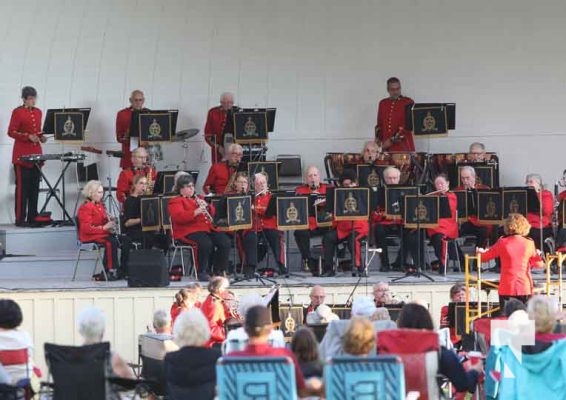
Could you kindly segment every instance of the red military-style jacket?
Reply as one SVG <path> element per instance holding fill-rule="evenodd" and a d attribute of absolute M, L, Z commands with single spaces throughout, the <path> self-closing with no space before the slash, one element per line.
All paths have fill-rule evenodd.
<path fill-rule="evenodd" d="M 109 220 L 103 203 L 95 203 L 89 200 L 80 205 L 77 215 L 79 223 L 79 240 L 82 242 L 99 242 L 105 239 L 110 233 L 102 228 Z"/>
<path fill-rule="evenodd" d="M 147 177 L 148 174 L 151 174 L 151 179 L 155 182 L 157 175 L 157 171 L 149 166 L 146 166 L 142 168 L 136 168 L 132 167 L 122 170 L 118 178 L 116 195 L 119 202 L 122 203 L 125 201 L 127 196 L 129 195 L 134 178 L 137 175 L 142 175 Z"/>
<path fill-rule="evenodd" d="M 456 239 L 459 235 L 458 223 L 456 218 L 457 214 L 457 198 L 454 192 L 447 192 L 446 197 L 448 198 L 449 206 L 451 213 L 451 217 L 447 218 L 438 218 L 438 227 L 427 229 L 427 233 L 429 237 L 435 234 L 441 234 L 448 238 L 452 239 Z"/>
<path fill-rule="evenodd" d="M 366 220 L 358 220 L 354 221 L 335 221 L 334 225 L 337 232 L 337 236 L 340 241 L 348 237 L 354 231 L 356 232 L 356 236 L 368 236 L 369 232 L 369 222 Z"/>
<path fill-rule="evenodd" d="M 129 133 L 133 109 L 132 107 L 128 107 L 121 110 L 117 113 L 116 120 L 116 140 L 121 143 L 122 149 L 122 157 L 120 163 L 120 167 L 123 169 L 132 168 L 130 145 L 130 138 L 125 136 L 125 135 Z"/>
<path fill-rule="evenodd" d="M 405 106 L 415 103 L 412 99 L 408 97 L 401 96 L 400 98 L 396 99 L 387 98 L 383 99 L 379 102 L 377 113 L 377 128 L 379 129 L 377 134 L 378 138 L 382 143 L 394 136 L 401 127 L 404 139 L 391 145 L 386 151 L 397 151 L 414 152 L 415 150 L 413 135 L 411 131 L 405 129 Z"/>
<path fill-rule="evenodd" d="M 211 191 L 218 195 L 224 194 L 226 190 L 227 185 L 232 175 L 237 172 L 237 167 L 233 166 L 229 166 L 228 161 L 216 163 L 210 167 L 208 175 L 203 186 L 204 193 L 209 194 Z"/>
<path fill-rule="evenodd" d="M 552 220 L 552 216 L 554 208 L 554 203 L 553 196 L 552 192 L 547 190 L 543 190 L 537 194 L 538 198 L 542 205 L 542 227 L 545 228 L 551 226 Z M 537 212 L 535 213 L 527 213 L 526 217 L 532 228 L 539 229 L 541 224 L 540 214 Z"/>
<path fill-rule="evenodd" d="M 299 186 L 294 190 L 297 195 L 309 195 L 313 193 L 317 193 L 321 195 L 325 195 L 327 190 L 328 185 L 321 183 L 319 187 L 313 191 L 310 186 L 306 185 L 307 184 Z M 317 226 L 316 216 L 310 214 L 309 219 L 309 230 L 316 230 Z"/>
<path fill-rule="evenodd" d="M 19 165 L 28 168 L 32 168 L 35 164 L 24 162 L 19 160 L 20 156 L 35 154 L 42 154 L 42 148 L 40 143 L 35 143 L 30 140 L 30 136 L 36 135 L 40 138 L 44 136 L 41 132 L 42 112 L 39 108 L 34 107 L 30 108 L 22 106 L 13 109 L 8 129 L 8 135 L 15 140 L 12 155 L 12 164 Z"/>
<path fill-rule="evenodd" d="M 225 302 L 221 299 L 213 295 L 209 294 L 201 305 L 200 309 L 209 322 L 211 336 L 207 345 L 210 347 L 215 344 L 221 344 L 226 338 L 226 334 L 224 324 L 227 318 L 231 314 Z"/>
<path fill-rule="evenodd" d="M 253 229 L 259 231 L 266 229 L 273 229 L 277 230 L 277 223 L 276 216 L 267 217 L 265 216 L 272 194 L 269 192 L 256 196 L 254 202 L 254 209 L 256 214 L 256 218 L 254 218 Z"/>
<path fill-rule="evenodd" d="M 179 240 L 185 239 L 187 235 L 198 232 L 211 232 L 213 229 L 211 221 L 203 214 L 195 216 L 194 213 L 199 207 L 199 206 L 195 198 L 188 198 L 182 196 L 178 196 L 169 200 L 168 209 L 173 227 L 174 235 L 174 239 Z M 214 215 L 214 208 L 210 204 L 208 209 L 211 215 Z M 199 198 L 203 199 L 200 195 Z"/>
<path fill-rule="evenodd" d="M 208 113 L 204 131 L 205 140 L 211 147 L 212 160 L 218 162 L 222 161 L 222 156 L 219 151 L 214 149 L 215 144 L 222 146 L 224 145 L 223 140 L 223 130 L 226 122 L 227 112 L 221 106 L 217 106 L 210 109 Z M 214 156 L 216 153 L 216 159 Z"/>

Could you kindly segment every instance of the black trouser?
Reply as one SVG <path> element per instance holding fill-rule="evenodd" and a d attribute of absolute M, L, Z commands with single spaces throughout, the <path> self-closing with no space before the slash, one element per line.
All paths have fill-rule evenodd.
<path fill-rule="evenodd" d="M 377 223 L 374 228 L 375 240 L 375 245 L 383 250 L 380 254 L 382 269 L 390 269 L 390 261 L 387 243 L 387 236 L 396 236 L 400 238 L 401 244 L 395 263 L 399 267 L 403 267 L 406 261 L 409 250 L 407 246 L 407 235 L 411 233 L 398 224 L 381 224 Z"/>
<path fill-rule="evenodd" d="M 221 273 L 226 271 L 229 261 L 229 256 L 231 245 L 230 239 L 227 234 L 219 232 L 196 232 L 186 236 L 187 242 L 194 247 L 196 263 L 198 266 L 198 273 L 207 273 L 209 270 L 209 261 L 212 257 L 213 260 L 214 272 Z"/>
<path fill-rule="evenodd" d="M 328 228 L 317 228 L 313 230 L 298 230 L 294 231 L 294 236 L 297 246 L 299 249 L 301 256 L 303 260 L 311 260 L 310 238 L 318 236 L 323 236 L 328 230 Z"/>
<path fill-rule="evenodd" d="M 540 234 L 541 230 L 537 227 L 531 227 L 530 231 L 529 232 L 529 237 L 532 238 L 535 243 L 536 248 L 538 249 L 542 249 L 541 244 L 540 238 Z M 553 232 L 551 227 L 547 227 L 542 229 L 542 235 L 543 243 L 546 238 L 553 236 Z M 549 252 L 550 250 L 546 245 L 544 249 L 545 252 Z"/>
<path fill-rule="evenodd" d="M 40 170 L 34 166 L 29 168 L 18 165 L 14 165 L 15 171 L 15 208 L 16 224 L 20 224 L 25 222 L 32 223 L 34 222 L 38 214 L 38 205 L 39 187 L 41 175 Z"/>
<path fill-rule="evenodd" d="M 244 267 L 245 271 L 251 270 L 255 270 L 258 262 L 257 247 L 258 245 L 257 232 L 250 230 L 246 231 L 239 231 L 235 233 L 236 247 L 237 247 L 240 260 Z"/>
<path fill-rule="evenodd" d="M 273 253 L 275 259 L 279 268 L 285 268 L 284 255 L 284 239 L 283 232 L 273 229 L 265 229 L 260 232 L 268 243 Z"/>
<path fill-rule="evenodd" d="M 361 268 L 361 241 L 366 238 L 366 235 L 355 232 L 340 240 L 338 237 L 336 230 L 328 230 L 323 237 L 324 261 L 324 272 L 328 272 L 333 270 L 333 260 L 337 245 L 341 242 L 348 241 L 350 252 L 352 256 L 354 265 L 357 269 Z"/>
<path fill-rule="evenodd" d="M 460 235 L 472 235 L 476 237 L 476 246 L 478 247 L 485 248 L 487 245 L 487 240 L 489 236 L 489 228 L 485 226 L 477 226 L 468 221 L 462 224 L 460 230 Z"/>
<path fill-rule="evenodd" d="M 531 295 L 517 295 L 513 296 L 509 295 L 501 295 L 500 293 L 499 298 L 500 315 L 503 315 L 504 313 L 505 302 L 512 298 L 514 298 L 520 301 L 526 305 L 529 300 L 531 297 Z"/>
<path fill-rule="evenodd" d="M 566 246 L 566 229 L 564 228 L 560 228 L 557 233 L 557 236 L 555 240 L 556 249 L 560 248 L 561 247 Z"/>
<path fill-rule="evenodd" d="M 405 229 L 404 236 L 407 252 L 404 254 L 411 254 L 412 256 L 414 265 L 417 267 L 421 266 L 424 270 L 426 264 L 424 251 L 425 247 L 425 229 L 415 230 L 409 230 Z"/>

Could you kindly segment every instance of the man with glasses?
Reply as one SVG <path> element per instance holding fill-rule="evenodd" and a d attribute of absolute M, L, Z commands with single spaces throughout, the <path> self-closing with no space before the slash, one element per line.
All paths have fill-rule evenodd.
<path fill-rule="evenodd" d="M 227 190 L 231 190 L 227 187 L 230 181 L 235 179 L 235 175 L 240 168 L 240 164 L 243 154 L 243 148 L 238 144 L 233 143 L 229 147 L 224 161 L 216 163 L 211 166 L 207 177 L 203 186 L 203 190 L 205 194 L 213 193 L 217 195 L 222 195 Z"/>
<path fill-rule="evenodd" d="M 307 315 L 312 312 L 316 312 L 317 307 L 325 302 L 325 291 L 323 287 L 319 285 L 316 285 L 312 287 L 309 297 L 310 297 L 310 304 L 303 309 L 303 321 L 307 321 Z"/>
<path fill-rule="evenodd" d="M 469 148 L 468 159 L 469 162 L 482 162 L 486 161 L 486 154 L 485 145 L 479 142 L 475 142 L 471 144 Z"/>
<path fill-rule="evenodd" d="M 392 299 L 390 292 L 389 285 L 387 282 L 380 281 L 373 286 L 373 290 L 374 300 L 376 307 L 382 307 L 389 304 L 393 304 L 397 303 Z"/>
<path fill-rule="evenodd" d="M 142 147 L 137 147 L 131 154 L 131 166 L 122 170 L 118 178 L 116 195 L 119 202 L 122 204 L 130 193 L 135 176 L 140 175 L 150 178 L 154 183 L 157 176 L 157 171 L 147 164 L 148 154 L 146 149 Z"/>
<path fill-rule="evenodd" d="M 144 107 L 145 98 L 144 97 L 144 93 L 140 90 L 134 90 L 131 94 L 129 100 L 130 106 L 119 111 L 116 117 L 116 139 L 122 146 L 122 152 L 123 154 L 120 163 L 120 168 L 125 169 L 132 167 L 130 144 L 130 125 L 132 117 L 132 113 L 135 111 L 147 111 L 148 109 Z"/>
<path fill-rule="evenodd" d="M 205 140 L 211 147 L 211 160 L 213 164 L 221 161 L 226 155 L 226 150 L 224 144 L 226 136 L 234 134 L 234 128 L 233 113 L 239 108 L 234 106 L 234 94 L 225 91 L 220 98 L 220 105 L 213 107 L 208 111 L 207 118 L 204 130 Z"/>

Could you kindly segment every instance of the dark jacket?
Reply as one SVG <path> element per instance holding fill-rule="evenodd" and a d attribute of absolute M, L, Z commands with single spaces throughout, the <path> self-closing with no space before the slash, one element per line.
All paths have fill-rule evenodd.
<path fill-rule="evenodd" d="M 168 395 L 170 400 L 185 399 L 204 400 L 213 399 L 215 395 L 216 377 L 216 361 L 222 355 L 219 350 L 212 348 L 186 346 L 177 351 L 166 354 L 164 364 Z"/>

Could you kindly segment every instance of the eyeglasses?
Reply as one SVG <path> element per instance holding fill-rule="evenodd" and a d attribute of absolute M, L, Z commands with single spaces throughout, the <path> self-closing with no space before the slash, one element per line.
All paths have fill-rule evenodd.
<path fill-rule="evenodd" d="M 191 183 L 192 184 L 187 184 L 182 187 L 184 188 L 194 188 L 195 186 L 195 185 Z"/>

